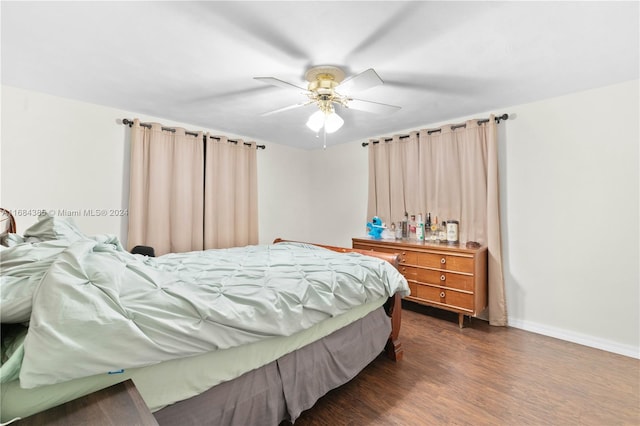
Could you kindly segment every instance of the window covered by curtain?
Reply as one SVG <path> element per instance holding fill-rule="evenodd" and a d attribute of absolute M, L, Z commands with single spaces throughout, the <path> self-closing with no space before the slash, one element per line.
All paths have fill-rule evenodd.
<path fill-rule="evenodd" d="M 240 139 L 235 143 L 228 142 L 226 138 L 205 138 L 202 133 L 190 134 L 179 128 L 169 131 L 154 123 L 148 128 L 135 119 L 131 131 L 131 156 L 128 249 L 138 245 L 152 246 L 158 255 L 173 252 L 181 252 L 256 244 L 258 239 L 256 149 L 255 143 L 246 146 Z"/>
<path fill-rule="evenodd" d="M 138 245 L 152 246 L 156 254 L 201 250 L 203 246 L 203 222 L 204 158 L 203 135 L 187 135 L 184 129 L 178 128 L 173 132 L 162 130 L 161 124 L 153 123 L 150 128 L 141 126 L 137 118 L 131 129 L 131 144 L 128 249 Z"/>
<path fill-rule="evenodd" d="M 406 211 L 416 213 L 422 211 L 418 193 L 419 188 L 418 137 L 417 132 L 413 132 L 407 137 L 393 136 L 391 141 L 374 144 L 370 144 L 369 169 L 368 220 L 375 215 L 380 217 L 388 224 L 402 220 Z"/>
<path fill-rule="evenodd" d="M 402 220 L 405 213 L 415 214 L 431 212 L 433 220 L 437 215 L 439 221 L 453 219 L 460 221 L 459 237 L 462 244 L 468 241 L 475 241 L 487 246 L 489 262 L 489 320 L 492 325 L 506 325 L 507 320 L 502 263 L 500 231 L 496 124 L 493 115 L 489 121 L 481 124 L 476 120 L 467 121 L 464 126 L 444 126 L 440 129 L 415 131 L 407 137 L 394 136 L 391 142 L 369 143 L 369 184 L 368 219 L 376 215 L 388 224 Z"/>
<path fill-rule="evenodd" d="M 206 149 L 205 196 L 204 248 L 223 248 L 257 244 L 258 238 L 256 146 L 254 142 L 247 146 L 240 140 L 236 144 L 228 142 L 227 138 L 221 137 L 217 139 L 207 138 Z"/>

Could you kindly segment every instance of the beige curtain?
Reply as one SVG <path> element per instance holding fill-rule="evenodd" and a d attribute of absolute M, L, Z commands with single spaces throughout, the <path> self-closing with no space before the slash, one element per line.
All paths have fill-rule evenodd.
<path fill-rule="evenodd" d="M 151 128 L 141 126 L 139 120 L 135 119 L 131 130 L 131 149 L 128 248 L 140 245 L 152 246 L 157 255 L 173 252 L 182 252 L 203 249 L 203 185 L 204 173 L 203 168 L 204 158 L 203 135 L 187 135 L 184 129 L 176 128 L 174 132 L 163 130 L 160 124 L 152 123 Z"/>
<path fill-rule="evenodd" d="M 375 170 L 377 172 L 369 174 L 368 221 L 376 214 L 389 226 L 391 222 L 399 222 L 404 216 L 405 212 L 411 214 L 419 211 L 419 197 L 408 196 L 408 194 L 417 194 L 420 186 L 419 177 L 419 165 L 417 161 L 418 152 L 418 132 L 413 132 L 407 137 L 394 136 L 389 140 L 377 144 L 369 143 L 370 149 L 378 154 L 369 156 L 369 171 Z"/>
<path fill-rule="evenodd" d="M 481 132 L 475 132 L 472 127 L 478 128 L 476 120 L 466 123 L 467 128 L 459 128 L 452 130 L 450 126 L 444 127 L 438 132 L 430 134 L 427 130 L 420 131 L 420 144 L 419 167 L 423 175 L 421 192 L 425 202 L 424 207 L 438 218 L 439 222 L 449 219 L 456 219 L 460 221 L 459 236 L 461 241 L 476 241 L 486 245 L 487 193 L 486 141 Z"/>
<path fill-rule="evenodd" d="M 231 144 L 225 137 L 213 138 L 207 137 L 206 148 L 206 161 L 204 223 L 204 248 L 222 248 L 258 244 L 257 183 L 257 169 L 256 164 L 257 158 L 255 142 L 247 145 L 241 140 Z"/>
<path fill-rule="evenodd" d="M 507 321 L 501 248 L 497 151 L 497 128 L 493 115 L 488 122 L 479 125 L 477 120 L 466 121 L 465 126 L 444 126 L 438 131 L 421 130 L 417 135 L 413 131 L 405 141 L 396 136 L 391 143 L 369 144 L 369 194 L 368 219 L 375 215 L 388 222 L 401 220 L 405 211 L 412 214 L 431 212 L 432 220 L 458 219 L 460 224 L 459 233 L 461 242 L 476 241 L 488 247 L 489 267 L 489 320 L 492 325 L 506 325 Z"/>

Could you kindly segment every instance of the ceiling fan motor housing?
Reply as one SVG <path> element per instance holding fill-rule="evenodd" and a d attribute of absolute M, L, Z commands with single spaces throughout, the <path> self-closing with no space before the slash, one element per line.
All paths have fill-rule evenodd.
<path fill-rule="evenodd" d="M 321 110 L 328 113 L 333 110 L 332 102 L 344 104 L 343 98 L 335 92 L 335 88 L 345 79 L 345 73 L 339 68 L 331 66 L 319 66 L 309 69 L 305 74 L 305 79 L 309 82 L 308 87 L 310 94 L 310 99 L 318 103 Z"/>
<path fill-rule="evenodd" d="M 319 94 L 328 94 L 332 93 L 335 88 L 340 84 L 334 80 L 334 76 L 329 74 L 320 74 L 315 81 L 311 81 L 308 86 L 308 90 L 312 92 L 316 92 Z"/>
<path fill-rule="evenodd" d="M 337 67 L 331 66 L 317 66 L 309 69 L 305 74 L 305 79 L 310 82 L 313 82 L 317 80 L 326 79 L 332 80 L 336 82 L 336 85 L 342 82 L 346 75 L 344 71 Z"/>

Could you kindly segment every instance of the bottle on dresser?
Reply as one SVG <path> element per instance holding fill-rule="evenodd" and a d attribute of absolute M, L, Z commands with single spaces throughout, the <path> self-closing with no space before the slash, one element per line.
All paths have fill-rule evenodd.
<path fill-rule="evenodd" d="M 438 242 L 439 229 L 438 218 L 436 215 L 431 225 L 431 229 L 430 242 L 434 243 Z"/>
<path fill-rule="evenodd" d="M 398 221 L 395 227 L 395 238 L 398 239 L 402 239 L 403 237 L 402 230 L 402 226 L 403 222 L 402 221 Z"/>
<path fill-rule="evenodd" d="M 446 231 L 447 227 L 447 222 L 445 221 L 443 221 L 440 226 L 439 228 L 438 235 L 438 241 L 442 243 L 447 241 L 447 235 Z"/>
<path fill-rule="evenodd" d="M 401 228 L 402 232 L 402 238 L 407 238 L 409 235 L 409 225 L 408 214 L 406 211 L 403 219 Z"/>
<path fill-rule="evenodd" d="M 423 221 L 422 214 L 418 214 L 416 228 L 416 239 L 419 241 L 424 241 L 425 229 L 425 227 Z"/>
<path fill-rule="evenodd" d="M 411 215 L 411 218 L 409 224 L 409 239 L 411 240 L 415 240 L 416 238 L 416 219 L 415 215 Z"/>

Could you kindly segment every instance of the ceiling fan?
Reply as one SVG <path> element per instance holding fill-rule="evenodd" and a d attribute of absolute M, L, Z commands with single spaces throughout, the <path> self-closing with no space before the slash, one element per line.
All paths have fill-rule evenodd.
<path fill-rule="evenodd" d="M 345 121 L 335 113 L 335 104 L 347 108 L 380 114 L 387 114 L 397 111 L 401 107 L 392 105 L 352 98 L 350 94 L 362 91 L 383 84 L 382 80 L 373 69 L 369 69 L 345 80 L 346 73 L 338 67 L 325 65 L 310 68 L 305 74 L 305 78 L 308 82 L 308 88 L 304 88 L 273 77 L 255 77 L 256 80 L 279 87 L 296 90 L 307 97 L 305 101 L 261 114 L 262 116 L 266 116 L 296 108 L 303 107 L 314 103 L 320 109 L 310 116 L 306 124 L 311 129 L 316 132 L 324 129 L 325 133 L 332 133 L 338 130 Z"/>

